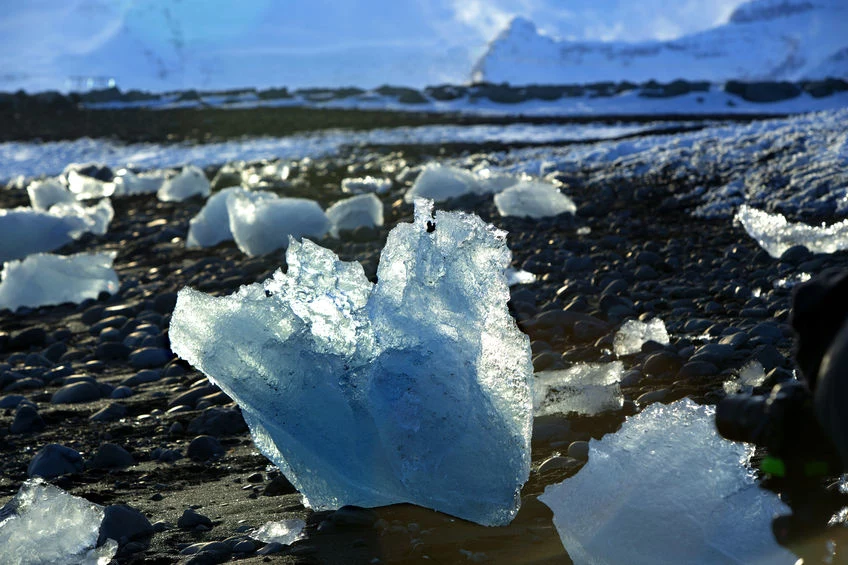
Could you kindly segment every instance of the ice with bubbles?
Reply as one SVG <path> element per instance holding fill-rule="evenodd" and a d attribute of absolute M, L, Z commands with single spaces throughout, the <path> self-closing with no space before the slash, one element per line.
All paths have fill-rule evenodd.
<path fill-rule="evenodd" d="M 505 234 L 470 213 L 432 212 L 432 202 L 416 201 L 415 222 L 398 224 L 390 233 L 380 259 L 376 286 L 367 279 L 360 263 L 340 261 L 334 253 L 307 240 L 290 242 L 286 256 L 288 269 L 261 283 L 244 286 L 231 296 L 213 297 L 191 289 L 180 290 L 169 333 L 173 350 L 200 370 L 238 402 L 258 448 L 281 469 L 313 509 L 333 509 L 344 505 L 373 506 L 410 502 L 490 526 L 510 523 L 520 504 L 520 489 L 529 476 L 532 413 L 530 341 L 517 327 L 506 306 L 510 296 L 504 271 L 511 261 Z"/>
<path fill-rule="evenodd" d="M 497 209 L 501 216 L 509 216 L 528 217 L 536 219 L 567 213 L 574 214 L 576 210 L 576 205 L 569 197 L 561 193 L 557 187 L 549 183 L 531 180 L 524 180 L 496 194 L 494 198 Z"/>
<path fill-rule="evenodd" d="M 107 565 L 116 553 L 118 545 L 114 540 L 107 540 L 101 547 L 96 547 L 104 511 L 103 507 L 72 495 L 40 479 L 31 479 L 24 483 L 15 497 L 0 509 L 0 552 L 4 565 Z"/>
<path fill-rule="evenodd" d="M 669 337 L 664 322 L 658 318 L 654 318 L 646 322 L 635 320 L 629 320 L 623 324 L 614 337 L 613 342 L 613 349 L 616 356 L 622 356 L 640 352 L 644 343 L 648 341 L 653 341 L 665 345 L 669 344 Z"/>
<path fill-rule="evenodd" d="M 750 453 L 748 447 L 721 438 L 715 430 L 714 409 L 685 399 L 669 405 L 654 404 L 626 420 L 619 431 L 600 440 L 590 440 L 589 462 L 574 476 L 561 483 L 548 486 L 539 499 L 554 511 L 554 522 L 567 552 L 575 564 L 601 565 L 627 563 L 638 565 L 737 563 L 751 564 L 794 563 L 796 557 L 775 542 L 771 529 L 772 517 L 788 511 L 775 495 L 760 488 L 746 462 Z"/>
<path fill-rule="evenodd" d="M 116 293 L 119 287 L 117 274 L 112 267 L 116 252 L 83 253 L 67 256 L 48 254 L 37 254 L 31 255 L 22 260 L 6 262 L 0 275 L 0 309 L 6 308 L 14 310 L 21 306 L 32 307 L 61 304 L 67 302 L 79 303 L 88 298 L 97 298 L 101 292 Z"/>
<path fill-rule="evenodd" d="M 279 521 L 271 521 L 267 522 L 257 529 L 250 532 L 249 536 L 257 540 L 267 543 L 277 543 L 289 545 L 305 537 L 304 531 L 306 524 L 303 520 L 297 519 L 287 519 Z"/>
<path fill-rule="evenodd" d="M 765 250 L 773 257 L 778 258 L 789 248 L 801 244 L 814 253 L 834 253 L 848 248 L 848 219 L 830 225 L 812 226 L 802 223 L 791 223 L 781 214 L 772 214 L 744 205 L 739 208 L 735 218 L 740 222 L 748 234 Z"/>
<path fill-rule="evenodd" d="M 623 396 L 620 389 L 620 383 L 624 367 L 620 361 L 607 363 L 579 363 L 567 369 L 543 371 L 535 374 L 533 395 L 534 415 L 541 416 L 559 413 L 563 414 L 574 413 L 585 415 L 591 415 L 621 409 L 623 405 Z"/>
<path fill-rule="evenodd" d="M 360 227 L 379 227 L 383 225 L 384 219 L 382 202 L 374 194 L 370 193 L 356 196 L 338 201 L 329 207 L 326 212 L 327 217 L 333 225 L 332 233 L 337 236 L 340 231 L 350 231 Z"/>

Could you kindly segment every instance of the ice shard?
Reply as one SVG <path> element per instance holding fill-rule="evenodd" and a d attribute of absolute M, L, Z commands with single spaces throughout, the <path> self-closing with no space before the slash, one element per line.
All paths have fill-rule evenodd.
<path fill-rule="evenodd" d="M 546 217 L 554 216 L 564 213 L 575 214 L 576 206 L 569 197 L 561 193 L 557 187 L 549 183 L 538 181 L 524 180 L 495 195 L 494 200 L 500 216 L 509 216 L 528 217 L 536 219 Z"/>
<path fill-rule="evenodd" d="M 747 233 L 766 251 L 773 257 L 778 258 L 789 248 L 798 245 L 803 245 L 810 251 L 814 253 L 832 253 L 843 250 L 848 249 L 848 219 L 830 225 L 812 226 L 802 223 L 789 223 L 782 214 L 773 214 L 744 205 L 739 208 L 735 217 L 742 225 Z"/>
<path fill-rule="evenodd" d="M 775 542 L 771 530 L 773 516 L 789 511 L 775 495 L 759 488 L 751 471 L 745 464 L 749 454 L 747 446 L 720 438 L 715 429 L 714 410 L 685 399 L 669 405 L 654 404 L 627 420 L 618 432 L 590 442 L 589 462 L 574 476 L 559 484 L 548 486 L 539 498 L 554 511 L 554 523 L 566 549 L 575 564 L 704 564 L 721 563 L 752 564 L 795 563 L 795 557 Z"/>
<path fill-rule="evenodd" d="M 664 322 L 658 318 L 654 318 L 647 322 L 643 322 L 636 320 L 630 320 L 624 323 L 614 337 L 613 342 L 613 348 L 616 356 L 622 356 L 640 352 L 643 344 L 648 341 L 653 341 L 665 345 L 669 344 L 669 337 Z"/>
<path fill-rule="evenodd" d="M 623 405 L 623 396 L 620 389 L 620 383 L 624 367 L 620 361 L 608 363 L 579 363 L 567 369 L 537 372 L 534 381 L 534 412 L 537 417 L 557 413 L 567 414 L 573 412 L 584 415 L 594 415 L 602 412 L 621 409 Z"/>
<path fill-rule="evenodd" d="M 329 207 L 326 212 L 327 217 L 333 225 L 332 232 L 336 237 L 341 230 L 354 230 L 359 227 L 366 227 L 370 228 L 383 226 L 384 221 L 383 204 L 372 192 L 355 196 L 338 201 Z"/>
<path fill-rule="evenodd" d="M 32 479 L 25 482 L 16 496 L 0 510 L 0 554 L 5 565 L 107 565 L 116 552 L 118 544 L 113 540 L 109 540 L 100 547 L 96 547 L 104 511 L 103 507 L 72 495 L 40 479 Z"/>
<path fill-rule="evenodd" d="M 506 306 L 510 296 L 504 271 L 511 261 L 504 232 L 484 223 L 479 217 L 462 213 L 432 212 L 432 202 L 418 200 L 413 223 L 400 224 L 391 231 L 381 257 L 376 286 L 369 282 L 360 263 L 340 261 L 332 252 L 309 241 L 291 241 L 287 253 L 288 273 L 279 271 L 263 283 L 245 286 L 229 297 L 213 297 L 188 288 L 180 291 L 169 332 L 173 350 L 208 376 L 238 402 L 258 448 L 281 469 L 314 509 L 333 509 L 344 505 L 373 506 L 409 502 L 487 525 L 507 524 L 517 514 L 521 489 L 529 474 L 532 415 L 531 383 L 532 367 L 528 337 L 517 328 Z"/>

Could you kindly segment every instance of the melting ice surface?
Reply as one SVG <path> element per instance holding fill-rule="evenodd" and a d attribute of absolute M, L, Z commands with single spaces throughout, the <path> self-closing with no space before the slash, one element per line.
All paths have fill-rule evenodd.
<path fill-rule="evenodd" d="M 828 226 L 815 227 L 802 223 L 789 223 L 782 214 L 772 214 L 743 205 L 739 209 L 735 217 L 741 223 L 748 234 L 757 241 L 759 245 L 773 257 L 778 258 L 789 248 L 796 245 L 802 245 L 814 253 L 832 253 L 848 248 L 848 220 L 843 220 Z"/>
<path fill-rule="evenodd" d="M 181 172 L 175 176 L 168 179 L 163 182 L 157 192 L 157 197 L 164 202 L 172 201 L 180 202 L 196 195 L 207 196 L 210 194 L 210 184 L 203 171 L 195 166 L 191 165 L 183 168 Z"/>
<path fill-rule="evenodd" d="M 33 479 L 25 482 L 15 497 L 0 510 L 0 550 L 4 565 L 106 565 L 117 551 L 118 544 L 112 539 L 95 549 L 104 515 L 103 508 L 82 498 L 73 496 L 41 479 Z"/>
<path fill-rule="evenodd" d="M 626 421 L 618 432 L 590 442 L 590 460 L 576 475 L 559 484 L 548 486 L 539 498 L 554 511 L 554 523 L 574 564 L 703 564 L 722 563 L 753 564 L 795 563 L 795 556 L 775 543 L 771 530 L 773 516 L 789 511 L 776 496 L 759 488 L 744 461 L 747 457 L 747 447 L 720 438 L 715 430 L 714 410 L 685 399 L 669 405 L 654 404 Z"/>
<path fill-rule="evenodd" d="M 534 412 L 537 417 L 557 413 L 567 414 L 571 412 L 586 415 L 593 415 L 601 412 L 621 409 L 623 405 L 623 397 L 619 385 L 623 370 L 623 364 L 618 361 L 608 363 L 581 363 L 564 370 L 543 371 L 536 374 L 534 381 Z"/>
<path fill-rule="evenodd" d="M 330 206 L 325 213 L 327 217 L 333 225 L 332 231 L 336 236 L 340 230 L 353 230 L 359 227 L 378 227 L 384 224 L 383 203 L 372 193 L 367 193 L 341 200 Z"/>
<path fill-rule="evenodd" d="M 654 341 L 661 344 L 669 345 L 669 337 L 664 323 L 660 318 L 655 318 L 647 322 L 643 322 L 636 320 L 629 320 L 623 324 L 614 337 L 613 344 L 613 348 L 616 356 L 622 356 L 640 352 L 643 344 L 648 341 Z"/>
<path fill-rule="evenodd" d="M 503 232 L 464 212 L 432 214 L 432 202 L 416 201 L 414 224 L 399 224 L 390 233 L 379 264 L 377 286 L 369 282 L 360 263 L 340 261 L 332 252 L 309 241 L 291 241 L 286 255 L 288 273 L 279 271 L 263 283 L 245 286 L 231 296 L 214 297 L 189 289 L 180 290 L 169 333 L 173 350 L 200 370 L 238 402 L 258 448 L 281 469 L 314 509 L 333 509 L 344 505 L 377 506 L 409 501 L 489 526 L 510 523 L 520 504 L 520 488 L 529 476 L 532 415 L 530 346 L 528 337 L 519 331 L 506 306 L 510 296 L 504 272 L 511 259 Z"/>
<path fill-rule="evenodd" d="M 536 181 L 528 181 L 524 180 L 495 195 L 494 200 L 500 216 L 514 216 L 536 218 L 554 216 L 564 213 L 576 213 L 576 205 L 569 197 L 561 193 L 558 188 L 549 183 Z"/>
<path fill-rule="evenodd" d="M 289 545 L 306 536 L 303 532 L 307 524 L 302 520 L 298 519 L 289 519 L 276 522 L 271 521 L 267 522 L 259 528 L 249 533 L 252 538 L 266 543 L 270 543 L 274 542 Z"/>
<path fill-rule="evenodd" d="M 100 292 L 116 293 L 119 287 L 117 274 L 112 267 L 116 252 L 92 254 L 83 253 L 67 256 L 48 254 L 36 254 L 28 256 L 24 260 L 6 262 L 0 275 L 0 309 L 6 308 L 14 310 L 21 306 L 34 307 L 59 304 L 66 302 L 79 303 L 88 298 L 97 298 Z"/>

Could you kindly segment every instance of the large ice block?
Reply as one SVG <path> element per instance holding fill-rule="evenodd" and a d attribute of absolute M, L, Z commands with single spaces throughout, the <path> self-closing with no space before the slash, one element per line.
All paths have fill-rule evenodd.
<path fill-rule="evenodd" d="M 506 306 L 510 296 L 504 272 L 510 260 L 505 234 L 471 214 L 438 212 L 432 217 L 432 202 L 417 201 L 414 224 L 400 224 L 391 231 L 381 257 L 376 286 L 369 282 L 360 263 L 340 261 L 332 252 L 309 241 L 291 241 L 286 255 L 288 273 L 277 272 L 266 282 L 245 286 L 231 296 L 213 297 L 187 288 L 180 291 L 169 332 L 173 350 L 208 376 L 238 402 L 258 448 L 281 469 L 314 509 L 332 509 L 348 504 L 369 507 L 410 501 L 489 526 L 509 523 L 520 505 L 520 490 L 529 473 L 532 416 L 530 347 L 528 337 L 519 331 Z"/>
<path fill-rule="evenodd" d="M 4 565 L 107 565 L 117 550 L 117 543 L 111 539 L 96 549 L 101 522 L 104 516 L 104 508 L 79 497 L 73 496 L 39 478 L 26 481 L 15 497 L 0 510 L 0 554 Z"/>
<path fill-rule="evenodd" d="M 511 216 L 528 217 L 536 219 L 545 217 L 554 216 L 564 213 L 575 214 L 576 206 L 569 197 L 561 193 L 557 187 L 549 183 L 538 181 L 524 180 L 495 195 L 494 200 L 500 216 Z"/>
<path fill-rule="evenodd" d="M 618 432 L 590 442 L 589 462 L 574 476 L 559 484 L 548 486 L 539 498 L 554 511 L 554 523 L 566 549 L 575 564 L 610 565 L 624 563 L 639 565 L 736 563 L 741 564 L 793 564 L 796 557 L 775 543 L 771 530 L 773 516 L 789 511 L 775 495 L 759 488 L 751 471 L 745 464 L 750 451 L 746 446 L 720 438 L 715 429 L 714 408 L 697 405 L 688 398 L 669 405 L 654 404 L 627 420 Z"/>
<path fill-rule="evenodd" d="M 537 372 L 534 381 L 534 412 L 537 417 L 557 413 L 567 414 L 573 412 L 584 415 L 593 415 L 606 411 L 622 409 L 623 403 L 623 396 L 620 389 L 620 383 L 624 367 L 620 361 L 607 363 L 579 363 L 567 369 Z"/>
<path fill-rule="evenodd" d="M 0 274 L 0 309 L 5 308 L 14 310 L 21 306 L 34 307 L 59 304 L 67 302 L 79 303 L 88 298 L 97 298 L 100 292 L 116 293 L 119 287 L 117 274 L 112 267 L 116 252 L 93 254 L 83 253 L 67 256 L 48 254 L 33 254 L 20 261 L 12 261 L 4 263 L 3 270 Z"/>
<path fill-rule="evenodd" d="M 248 192 L 247 190 L 239 187 L 231 187 L 219 191 L 209 197 L 206 203 L 196 216 L 191 219 L 186 242 L 186 247 L 210 247 L 222 242 L 232 240 L 233 234 L 230 228 L 230 221 L 227 200 L 231 194 Z"/>
<path fill-rule="evenodd" d="M 230 229 L 236 243 L 243 252 L 251 256 L 263 255 L 288 245 L 290 237 L 299 238 L 303 236 L 322 237 L 331 229 L 331 223 L 317 202 L 308 199 L 281 197 L 269 192 L 261 191 L 234 191 L 226 199 Z"/>
<path fill-rule="evenodd" d="M 36 210 L 45 211 L 55 204 L 72 202 L 76 201 L 75 195 L 68 190 L 58 179 L 53 178 L 44 180 L 31 182 L 27 187 L 27 191 L 30 199 L 32 208 Z"/>
<path fill-rule="evenodd" d="M 832 253 L 843 250 L 848 249 L 848 220 L 843 220 L 830 225 L 812 226 L 802 223 L 789 223 L 782 214 L 773 214 L 744 205 L 741 205 L 734 219 L 740 222 L 748 234 L 765 250 L 773 257 L 778 258 L 789 248 L 798 245 L 803 245 L 810 251 L 814 253 Z"/>

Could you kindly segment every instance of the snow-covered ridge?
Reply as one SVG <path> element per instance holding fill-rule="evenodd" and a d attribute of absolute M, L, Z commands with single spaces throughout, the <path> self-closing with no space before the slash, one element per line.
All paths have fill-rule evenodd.
<path fill-rule="evenodd" d="M 848 47 L 848 36 L 845 32 L 848 19 L 848 4 L 841 0 L 753 0 L 738 7 L 726 23 L 705 31 L 666 41 L 647 41 L 635 43 L 613 42 L 563 41 L 540 34 L 533 23 L 518 17 L 490 43 L 487 51 L 475 65 L 472 74 L 473 80 L 517 84 L 581 83 L 606 80 L 667 81 L 679 78 L 717 82 L 732 80 L 783 80 L 820 79 L 829 76 L 844 78 L 845 74 L 831 75 L 831 71 L 845 70 L 822 64 Z"/>

